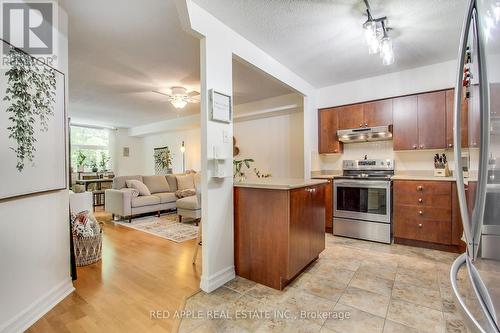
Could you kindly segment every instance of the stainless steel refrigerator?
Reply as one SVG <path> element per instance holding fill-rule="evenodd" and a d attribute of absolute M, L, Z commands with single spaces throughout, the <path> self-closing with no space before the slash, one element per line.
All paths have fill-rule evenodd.
<path fill-rule="evenodd" d="M 463 315 L 470 332 L 500 332 L 500 136 L 500 0 L 469 0 L 462 30 L 455 94 L 454 137 L 455 172 L 466 246 L 466 252 L 457 258 L 452 266 L 450 275 L 452 288 L 456 303 Z M 465 152 L 468 156 L 469 163 L 461 163 L 461 157 Z M 462 112 L 462 102 L 468 104 L 467 112 Z"/>

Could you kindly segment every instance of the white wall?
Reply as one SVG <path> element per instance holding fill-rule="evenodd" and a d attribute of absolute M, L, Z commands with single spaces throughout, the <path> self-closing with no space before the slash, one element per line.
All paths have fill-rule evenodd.
<path fill-rule="evenodd" d="M 241 153 L 234 159 L 240 159 L 251 158 L 255 160 L 253 166 L 263 173 L 271 173 L 274 178 L 302 178 L 304 173 L 303 163 L 304 159 L 303 148 L 303 129 L 304 125 L 303 116 L 303 111 L 296 111 L 278 116 L 242 121 L 234 122 L 234 135 Z M 254 177 L 253 172 L 249 171 L 247 174 L 248 179 Z"/>
<path fill-rule="evenodd" d="M 457 67 L 456 60 L 436 64 L 379 76 L 345 83 L 322 88 L 318 90 L 318 108 L 323 108 L 367 101 L 404 95 L 449 88 L 453 88 Z M 361 159 L 366 153 L 371 158 L 395 158 L 397 170 L 433 170 L 433 156 L 437 151 L 398 152 L 392 153 L 392 142 L 348 144 L 344 146 L 344 153 L 337 155 L 319 155 L 317 151 L 317 129 L 316 127 L 315 143 L 311 152 L 312 170 L 341 170 L 341 159 Z M 449 160 L 453 161 L 453 151 L 448 149 L 446 153 Z M 315 114 L 314 121 L 317 125 L 317 114 Z"/>
<path fill-rule="evenodd" d="M 201 146 L 200 129 L 198 128 L 187 130 L 166 132 L 149 135 L 142 137 L 131 136 L 131 130 L 122 128 L 112 132 L 110 145 L 112 160 L 112 168 L 116 175 L 143 175 L 154 174 L 154 148 L 168 146 L 173 154 L 172 159 L 172 167 L 174 173 L 179 173 L 183 171 L 182 160 L 182 155 L 180 148 L 183 140 L 185 144 L 185 160 L 186 170 L 193 169 L 199 171 L 201 168 Z M 123 157 L 123 147 L 130 147 L 130 157 Z"/>
<path fill-rule="evenodd" d="M 143 169 L 144 174 L 154 174 L 154 161 L 153 152 L 154 148 L 168 146 L 173 154 L 172 161 L 173 173 L 179 173 L 183 172 L 181 146 L 183 140 L 185 144 L 185 164 L 186 170 L 193 169 L 197 171 L 201 170 L 201 145 L 200 128 L 190 130 L 164 133 L 162 134 L 150 135 L 143 138 Z"/>
<path fill-rule="evenodd" d="M 69 215 L 69 200 L 67 191 L 59 191 L 42 195 L 37 195 L 16 200 L 0 202 L 0 265 L 1 269 L 0 278 L 0 332 L 22 332 L 73 290 L 70 274 Z M 67 48 L 67 15 L 63 9 L 59 7 L 58 14 L 59 31 L 58 36 L 58 69 L 67 74 L 67 61 L 68 57 Z"/>
<path fill-rule="evenodd" d="M 112 168 L 115 174 L 119 176 L 124 175 L 140 175 L 144 173 L 146 169 L 146 163 L 144 159 L 145 155 L 144 146 L 144 139 L 140 137 L 135 137 L 129 136 L 129 129 L 120 128 L 114 131 L 111 131 L 110 140 L 110 144 Z M 129 147 L 129 156 L 127 157 L 123 156 L 123 147 Z"/>

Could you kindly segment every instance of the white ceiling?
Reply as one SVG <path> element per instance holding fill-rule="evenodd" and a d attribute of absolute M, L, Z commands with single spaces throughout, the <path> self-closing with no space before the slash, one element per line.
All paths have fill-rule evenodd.
<path fill-rule="evenodd" d="M 104 1 L 94 0 L 77 1 L 73 0 L 63 0 L 63 7 L 68 11 L 69 21 L 69 97 L 70 105 L 69 114 L 75 122 L 123 127 L 130 127 L 191 114 L 199 112 L 199 104 L 191 104 L 181 111 L 176 111 L 164 96 L 153 94 L 151 90 L 164 90 L 177 85 L 183 86 L 191 90 L 199 91 L 199 40 L 183 31 L 180 24 L 174 1 L 157 0 L 137 1 L 108 0 Z"/>
<path fill-rule="evenodd" d="M 389 34 L 393 37 L 396 62 L 390 66 L 383 66 L 378 55 L 369 55 L 362 34 L 362 24 L 366 19 L 364 12 L 365 8 L 362 0 L 265 0 L 239 1 L 227 0 L 193 0 L 230 27 L 274 57 L 314 86 L 320 87 L 417 67 L 440 62 L 456 58 L 464 9 L 466 0 L 370 0 L 372 11 L 375 17 L 387 15 L 389 19 L 389 26 L 395 29 Z"/>
<path fill-rule="evenodd" d="M 237 105 L 256 101 L 268 98 L 289 94 L 295 91 L 291 89 L 291 88 L 254 66 L 240 60 L 233 59 L 233 92 L 234 104 Z"/>

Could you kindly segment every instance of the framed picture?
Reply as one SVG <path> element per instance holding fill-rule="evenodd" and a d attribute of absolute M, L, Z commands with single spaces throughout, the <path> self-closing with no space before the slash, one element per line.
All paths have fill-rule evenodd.
<path fill-rule="evenodd" d="M 232 100 L 231 96 L 220 93 L 215 91 L 214 89 L 209 90 L 211 114 L 211 120 L 220 122 L 229 123 L 232 121 Z"/>
<path fill-rule="evenodd" d="M 2 62 L 0 68 L 0 160 L 0 200 L 56 190 L 62 190 L 67 188 L 67 157 L 66 153 L 67 127 L 67 120 L 65 106 L 65 75 L 61 72 L 0 40 L 3 48 L 5 45 L 9 51 L 2 54 Z"/>

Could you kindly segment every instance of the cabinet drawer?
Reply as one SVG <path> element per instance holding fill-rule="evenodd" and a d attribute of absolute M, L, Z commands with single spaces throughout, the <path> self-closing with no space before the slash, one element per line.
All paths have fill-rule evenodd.
<path fill-rule="evenodd" d="M 451 220 L 436 220 L 416 219 L 400 218 L 395 221 L 394 230 L 394 237 L 436 243 L 444 244 L 448 245 L 451 244 Z"/>
<path fill-rule="evenodd" d="M 449 195 L 445 194 L 432 195 L 420 193 L 400 192 L 395 191 L 394 194 L 395 205 L 401 204 L 404 205 L 413 205 L 421 207 L 434 207 L 447 208 L 451 207 L 451 199 Z"/>
<path fill-rule="evenodd" d="M 424 206 L 410 205 L 406 205 L 396 204 L 394 211 L 394 218 L 397 223 L 400 219 L 431 220 L 440 220 L 451 221 L 451 206 L 447 208 L 434 207 Z M 451 229 L 451 223 L 450 226 Z"/>
<path fill-rule="evenodd" d="M 439 207 L 447 208 L 451 207 L 451 182 L 436 182 L 414 181 L 394 181 L 394 201 L 395 205 L 399 204 L 424 206 Z"/>

